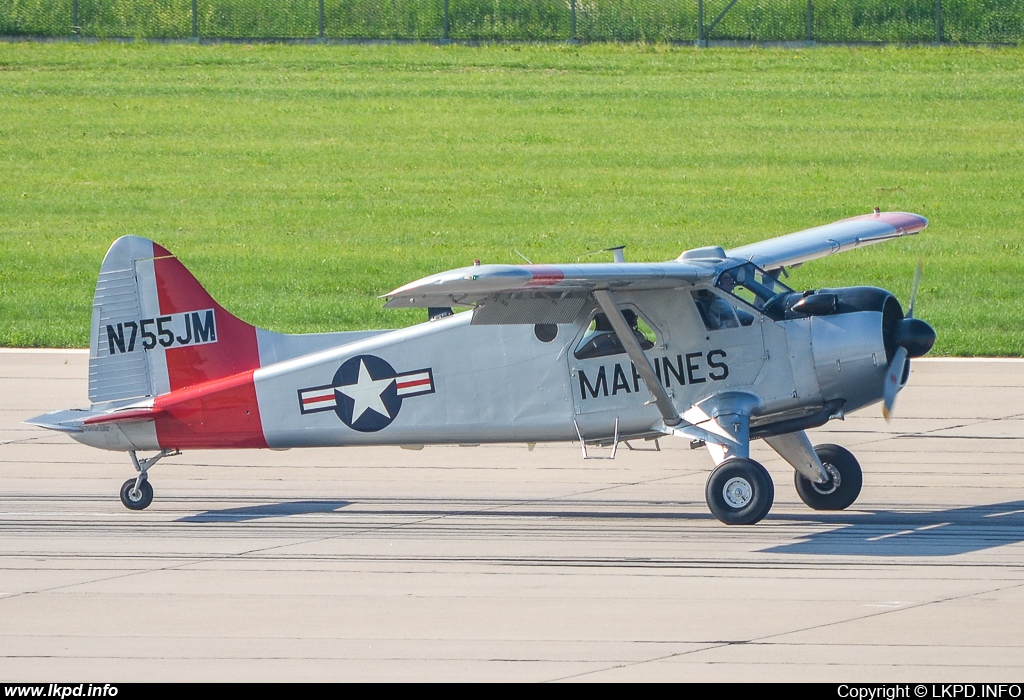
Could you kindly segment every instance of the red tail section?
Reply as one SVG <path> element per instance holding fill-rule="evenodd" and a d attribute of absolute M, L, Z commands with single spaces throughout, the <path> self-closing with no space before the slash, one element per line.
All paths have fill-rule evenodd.
<path fill-rule="evenodd" d="M 165 353 L 171 394 L 157 398 L 155 408 L 160 412 L 155 424 L 161 445 L 172 445 L 177 448 L 194 447 L 266 447 L 252 375 L 260 366 L 256 328 L 232 315 L 216 302 L 179 260 L 159 245 L 154 244 L 154 268 L 160 311 L 165 315 L 192 313 L 191 333 L 215 334 L 212 342 L 168 348 Z M 205 323 L 195 311 L 213 309 L 214 324 Z M 189 387 L 195 390 L 180 391 Z"/>
<path fill-rule="evenodd" d="M 256 328 L 232 315 L 216 302 L 179 260 L 164 248 L 153 243 L 154 266 L 160 311 L 165 315 L 193 312 L 203 309 L 213 309 L 215 321 L 212 331 L 215 335 L 216 342 L 168 348 L 166 352 L 167 368 L 171 392 L 176 390 L 260 368 L 260 362 Z M 208 334 L 211 329 L 196 325 Z"/>

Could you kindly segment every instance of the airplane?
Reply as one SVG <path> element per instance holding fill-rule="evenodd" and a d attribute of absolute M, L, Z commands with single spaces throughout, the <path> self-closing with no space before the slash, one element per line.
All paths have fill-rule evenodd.
<path fill-rule="evenodd" d="M 614 262 L 570 264 L 475 264 L 426 277 L 382 295 L 386 308 L 426 308 L 428 320 L 402 329 L 288 335 L 253 327 L 222 308 L 177 258 L 157 243 L 131 234 L 115 240 L 103 260 L 95 292 L 90 337 L 89 408 L 54 411 L 24 422 L 63 432 L 86 446 L 128 452 L 137 474 L 123 483 L 119 497 L 130 510 L 144 510 L 154 499 L 148 471 L 161 459 L 192 449 L 290 448 L 318 446 L 513 443 L 578 442 L 586 459 L 589 447 L 612 448 L 676 435 L 708 450 L 714 464 L 704 490 L 709 511 L 725 525 L 753 524 L 765 518 L 774 502 L 774 482 L 764 466 L 750 458 L 750 441 L 761 438 L 793 468 L 796 492 L 812 510 L 843 510 L 856 501 L 864 481 L 859 463 L 847 449 L 833 444 L 813 445 L 806 431 L 880 401 L 887 419 L 909 375 L 909 360 L 926 354 L 935 343 L 935 330 L 912 314 L 921 269 L 919 265 L 907 314 L 892 292 L 867 286 L 794 291 L 782 281 L 790 269 L 821 257 L 919 233 L 929 222 L 915 213 L 877 211 L 727 250 L 717 245 L 689 250 L 667 262 L 626 262 L 621 248 L 612 249 Z"/>

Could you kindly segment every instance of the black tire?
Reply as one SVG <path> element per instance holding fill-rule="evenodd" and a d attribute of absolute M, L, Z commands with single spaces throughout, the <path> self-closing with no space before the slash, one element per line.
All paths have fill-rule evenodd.
<path fill-rule="evenodd" d="M 709 509 L 716 518 L 727 525 L 749 525 L 758 522 L 766 516 L 770 510 L 774 499 L 774 485 L 768 472 L 763 466 L 753 460 L 741 458 L 730 458 L 719 465 L 711 474 L 706 484 L 706 499 Z"/>
<path fill-rule="evenodd" d="M 146 508 L 151 504 L 153 497 L 153 489 L 147 480 L 143 480 L 140 485 L 134 499 L 131 494 L 135 490 L 136 478 L 125 481 L 120 490 L 120 498 L 125 507 L 131 510 L 142 510 Z"/>
<path fill-rule="evenodd" d="M 833 511 L 844 510 L 855 502 L 861 491 L 863 478 L 861 467 L 852 453 L 840 446 L 832 444 L 815 445 L 815 451 L 832 478 L 828 484 L 816 484 L 796 471 L 795 476 L 796 492 L 806 505 L 815 510 Z"/>

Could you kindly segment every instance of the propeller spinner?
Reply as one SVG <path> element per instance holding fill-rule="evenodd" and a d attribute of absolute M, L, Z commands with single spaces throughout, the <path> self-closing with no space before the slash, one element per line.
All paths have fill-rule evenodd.
<path fill-rule="evenodd" d="M 910 301 L 907 314 L 897 325 L 895 335 L 897 348 L 886 373 L 883 394 L 883 415 L 887 421 L 891 419 L 892 412 L 896 397 L 903 385 L 910 358 L 924 356 L 932 347 L 936 339 L 935 331 L 928 323 L 913 316 L 916 297 L 922 272 L 922 264 L 919 260 L 915 273 Z"/>

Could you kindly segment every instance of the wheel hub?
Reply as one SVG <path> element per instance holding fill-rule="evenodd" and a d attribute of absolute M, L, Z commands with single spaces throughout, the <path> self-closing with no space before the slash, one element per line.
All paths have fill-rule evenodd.
<path fill-rule="evenodd" d="M 839 472 L 833 464 L 829 463 L 822 463 L 829 476 L 829 480 L 823 484 L 813 483 L 811 484 L 814 490 L 823 495 L 827 495 L 833 493 L 840 487 L 842 480 Z"/>
<path fill-rule="evenodd" d="M 744 507 L 750 503 L 753 497 L 753 490 L 749 482 L 745 479 L 738 477 L 733 477 L 727 481 L 723 488 L 723 497 L 725 501 L 731 508 L 740 509 Z"/>

